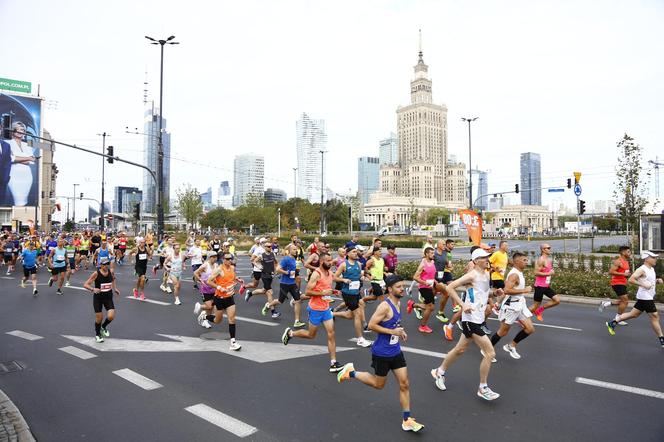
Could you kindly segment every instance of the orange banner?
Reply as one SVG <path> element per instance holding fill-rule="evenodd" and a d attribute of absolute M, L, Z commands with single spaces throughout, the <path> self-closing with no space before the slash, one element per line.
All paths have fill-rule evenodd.
<path fill-rule="evenodd" d="M 466 209 L 462 209 L 464 210 L 459 210 L 459 215 L 468 232 L 470 238 L 474 245 L 479 246 L 481 242 L 482 236 L 482 220 L 481 216 L 474 211 Z"/>
<path fill-rule="evenodd" d="M 30 219 L 31 220 L 27 220 L 27 221 L 29 228 L 30 234 L 31 236 L 35 234 L 35 230 L 34 221 Z"/>

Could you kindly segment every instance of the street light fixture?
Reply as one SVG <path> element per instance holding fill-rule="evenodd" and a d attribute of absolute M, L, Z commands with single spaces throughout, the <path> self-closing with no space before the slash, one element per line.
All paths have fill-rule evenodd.
<path fill-rule="evenodd" d="M 163 135 L 162 131 L 163 123 L 163 76 L 164 54 L 164 46 L 168 44 L 172 45 L 179 44 L 179 42 L 172 41 L 176 36 L 171 36 L 164 40 L 158 40 L 148 36 L 144 36 L 153 45 L 160 45 L 160 91 L 159 114 L 158 150 L 157 161 L 157 234 L 159 239 L 162 238 L 164 227 L 164 220 L 163 199 L 164 195 L 163 176 L 163 162 L 164 158 L 163 145 Z"/>
<path fill-rule="evenodd" d="M 469 156 L 469 207 L 472 211 L 473 208 L 472 187 L 472 158 L 471 135 L 471 123 L 479 118 L 477 117 L 462 117 L 461 120 L 468 123 L 468 134 Z"/>

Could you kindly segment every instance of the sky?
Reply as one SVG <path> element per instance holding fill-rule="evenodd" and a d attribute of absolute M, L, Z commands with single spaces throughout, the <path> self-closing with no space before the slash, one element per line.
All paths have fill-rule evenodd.
<path fill-rule="evenodd" d="M 473 167 L 489 170 L 489 192 L 511 191 L 519 180 L 519 153 L 530 151 L 542 154 L 542 186 L 563 186 L 574 170 L 582 172 L 583 199 L 590 201 L 612 198 L 617 142 L 626 132 L 644 147 L 644 159 L 664 158 L 664 4 L 661 0 L 589 1 L 378 1 L 188 1 L 167 1 L 1 0 L 0 5 L 0 30 L 14 37 L 0 49 L 4 61 L 0 76 L 39 84 L 45 103 L 43 126 L 57 140 L 101 150 L 101 132 L 108 132 L 117 156 L 142 163 L 143 137 L 125 133 L 125 127 L 142 128 L 144 80 L 148 80 L 149 98 L 159 99 L 159 47 L 149 45 L 144 35 L 162 39 L 174 34 L 179 45 L 165 47 L 163 111 L 171 134 L 171 199 L 179 187 L 189 184 L 203 192 L 212 186 L 214 196 L 220 181 L 232 181 L 233 155 L 251 152 L 265 155 L 265 187 L 278 187 L 292 195 L 296 150 L 295 120 L 304 112 L 326 120 L 328 143 L 328 187 L 341 194 L 357 190 L 357 156 L 378 156 L 378 142 L 396 130 L 396 107 L 409 104 L 410 83 L 418 51 L 418 32 L 421 28 L 423 52 L 433 84 L 434 102 L 448 106 L 448 151 L 467 163 L 468 153 L 467 127 L 460 117 L 480 117 L 473 125 Z M 77 191 L 100 199 L 102 159 L 61 147 L 54 154 L 59 170 L 57 194 L 73 194 L 73 183 L 81 184 Z M 111 200 L 114 186 L 142 186 L 142 172 L 134 167 L 116 163 L 106 167 L 106 200 Z M 565 191 L 556 203 L 545 192 L 543 202 L 574 205 L 574 194 Z"/>

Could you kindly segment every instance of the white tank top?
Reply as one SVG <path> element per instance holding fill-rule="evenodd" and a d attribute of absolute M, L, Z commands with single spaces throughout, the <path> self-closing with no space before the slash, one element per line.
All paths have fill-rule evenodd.
<path fill-rule="evenodd" d="M 522 272 L 515 268 L 512 268 L 509 272 L 506 279 L 510 278 L 512 274 L 517 274 L 519 282 L 514 288 L 522 291 L 525 287 L 525 278 Z M 509 295 L 504 298 L 502 306 L 509 300 L 510 305 L 521 302 L 526 300 L 523 294 L 518 294 L 516 295 Z"/>
<path fill-rule="evenodd" d="M 656 276 L 654 268 L 643 265 L 639 268 L 646 274 L 638 280 L 641 282 L 646 281 L 650 284 L 651 288 L 649 289 L 644 289 L 643 287 L 639 286 L 636 296 L 637 299 L 642 300 L 653 300 L 656 292 Z"/>
<path fill-rule="evenodd" d="M 485 320 L 484 310 L 488 302 L 489 293 L 490 289 L 489 284 L 490 277 L 488 272 L 473 270 L 473 278 L 472 287 L 469 287 L 465 296 L 465 302 L 469 303 L 473 306 L 473 310 L 469 313 L 462 312 L 462 321 L 471 322 L 478 324 L 482 324 Z"/>

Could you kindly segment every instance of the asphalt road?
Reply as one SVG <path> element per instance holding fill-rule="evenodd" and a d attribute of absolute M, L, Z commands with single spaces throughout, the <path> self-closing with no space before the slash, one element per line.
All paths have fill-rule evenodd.
<path fill-rule="evenodd" d="M 397 384 L 390 378 L 385 389 L 379 392 L 352 380 L 339 386 L 334 375 L 329 374 L 324 332 L 313 341 L 294 340 L 285 348 L 280 342 L 281 332 L 293 321 L 292 309 L 284 304 L 279 321 L 260 316 L 261 299 L 237 300 L 239 317 L 259 322 L 238 321 L 237 338 L 244 348 L 238 353 L 229 353 L 226 322 L 207 331 L 195 322 L 192 307 L 196 298 L 189 282 L 184 282 L 183 306 L 173 306 L 171 297 L 159 291 L 153 279 L 148 286 L 147 298 L 162 305 L 127 299 L 134 276 L 131 266 L 119 267 L 118 277 L 122 295 L 116 299 L 117 318 L 110 326 L 111 337 L 101 344 L 93 343 L 93 315 L 91 294 L 71 287 L 58 297 L 54 289 L 40 284 L 40 295 L 33 299 L 30 289 L 20 289 L 17 277 L 0 277 L 0 362 L 19 361 L 26 369 L 0 375 L 0 385 L 24 415 L 38 441 L 68 441 L 90 439 L 101 441 L 190 441 L 237 440 L 244 433 L 246 440 L 308 441 L 349 440 L 474 440 L 509 441 L 518 440 L 559 441 L 564 440 L 661 441 L 664 437 L 664 381 L 661 375 L 664 355 L 645 318 L 639 318 L 610 338 L 602 322 L 613 313 L 601 314 L 592 306 L 563 305 L 547 312 L 536 333 L 520 345 L 521 360 L 513 360 L 500 348 L 489 379 L 491 387 L 502 396 L 491 404 L 476 397 L 480 352 L 473 346 L 447 373 L 447 392 L 437 391 L 428 372 L 454 344 L 443 340 L 441 327 L 432 317 L 433 335 L 419 335 L 414 316 L 403 320 L 410 337 L 405 345 L 411 388 L 412 415 L 427 426 L 418 436 L 401 431 Z M 354 347 L 351 321 L 336 321 L 337 346 L 348 348 L 337 356 L 341 362 L 354 362 L 358 370 L 370 370 L 370 350 Z M 577 378 L 608 382 L 614 389 L 578 383 Z M 135 373 L 149 380 L 138 380 L 148 391 L 120 376 Z M 240 259 L 240 275 L 249 276 L 246 256 Z M 87 272 L 73 275 L 74 286 L 81 287 Z M 21 336 L 16 330 L 40 337 L 30 341 Z M 39 270 L 40 283 L 46 284 L 47 271 Z M 203 420 L 202 414 L 224 427 Z M 488 321 L 494 330 L 498 322 Z"/>

